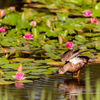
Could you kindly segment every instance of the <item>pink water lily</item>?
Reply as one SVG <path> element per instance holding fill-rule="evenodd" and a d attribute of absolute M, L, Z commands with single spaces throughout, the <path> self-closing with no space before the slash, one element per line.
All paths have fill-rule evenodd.
<path fill-rule="evenodd" d="M 99 21 L 97 19 L 93 18 L 91 18 L 91 23 L 97 23 Z"/>
<path fill-rule="evenodd" d="M 0 33 L 5 32 L 5 27 L 1 27 L 0 29 Z"/>
<path fill-rule="evenodd" d="M 29 33 L 30 34 L 25 34 L 24 37 L 25 39 L 29 40 L 33 38 L 33 35 Z"/>
<path fill-rule="evenodd" d="M 23 88 L 24 86 L 24 84 L 19 82 L 15 82 L 15 86 L 19 88 Z"/>
<path fill-rule="evenodd" d="M 36 27 L 36 21 L 31 21 L 30 25 L 33 27 Z"/>
<path fill-rule="evenodd" d="M 30 45 L 30 43 L 24 43 L 24 45 Z"/>
<path fill-rule="evenodd" d="M 11 10 L 15 10 L 15 6 L 12 6 L 7 9 Z"/>
<path fill-rule="evenodd" d="M 17 72 L 15 76 L 12 76 L 16 79 L 19 80 L 23 80 L 27 77 L 24 77 L 24 73 L 20 72 Z"/>
<path fill-rule="evenodd" d="M 85 10 L 83 13 L 84 15 L 89 17 L 90 15 L 91 17 L 91 11 L 89 10 Z"/>
<path fill-rule="evenodd" d="M 2 18 L 5 14 L 5 10 L 0 9 L 0 18 Z"/>
<path fill-rule="evenodd" d="M 72 42 L 67 42 L 66 45 L 66 47 L 70 48 L 71 46 L 72 48 Z"/>

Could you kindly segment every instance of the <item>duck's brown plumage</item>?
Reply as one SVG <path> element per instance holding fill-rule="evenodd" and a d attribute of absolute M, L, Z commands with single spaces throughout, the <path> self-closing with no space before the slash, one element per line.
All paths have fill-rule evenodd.
<path fill-rule="evenodd" d="M 61 54 L 61 60 L 66 63 L 65 64 L 63 67 L 64 68 L 59 68 L 58 70 L 59 74 L 64 74 L 66 72 L 74 73 L 80 70 L 89 62 L 95 59 L 93 58 L 92 58 L 85 56 L 76 56 L 79 54 L 83 52 L 85 52 L 89 50 L 82 51 L 82 49 L 78 50 L 77 50 L 73 52 L 72 48 L 70 51 L 69 49 L 67 53 L 66 51 L 62 56 Z"/>
<path fill-rule="evenodd" d="M 84 67 L 89 61 L 90 58 L 85 56 L 78 56 L 78 59 L 79 57 L 82 61 L 78 63 L 75 64 L 69 61 L 65 63 L 66 64 L 62 67 L 64 68 L 61 68 L 57 71 L 59 71 L 59 74 L 64 74 L 66 72 L 74 73 L 78 71 Z M 63 73 L 60 73 L 60 69 L 61 71 Z"/>

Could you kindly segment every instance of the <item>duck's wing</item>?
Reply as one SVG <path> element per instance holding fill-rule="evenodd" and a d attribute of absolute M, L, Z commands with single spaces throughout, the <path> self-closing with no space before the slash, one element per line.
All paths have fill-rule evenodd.
<path fill-rule="evenodd" d="M 77 56 L 78 56 L 78 54 L 89 51 L 90 50 L 85 50 L 79 49 L 73 52 L 73 53 L 69 58 L 69 59 L 66 60 L 68 61 L 72 59 Z"/>
<path fill-rule="evenodd" d="M 72 59 L 78 55 L 78 54 L 89 51 L 90 50 L 84 50 L 80 49 L 73 51 L 73 48 L 71 48 L 62 55 L 60 55 L 61 60 L 62 62 L 66 62 Z"/>
<path fill-rule="evenodd" d="M 60 55 L 61 61 L 63 62 L 67 62 L 70 57 L 71 57 L 73 53 L 73 49 L 72 48 L 67 51 L 62 55 Z"/>

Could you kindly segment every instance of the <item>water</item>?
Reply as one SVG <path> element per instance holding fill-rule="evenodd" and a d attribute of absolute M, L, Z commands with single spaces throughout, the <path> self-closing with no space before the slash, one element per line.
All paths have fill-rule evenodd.
<path fill-rule="evenodd" d="M 7 8 L 11 6 L 15 6 L 16 8 L 16 10 L 20 11 L 21 10 L 21 6 L 22 8 L 25 3 L 22 3 L 23 0 L 0 0 L 0 9 L 2 9 Z"/>
<path fill-rule="evenodd" d="M 63 75 L 59 75 L 57 74 L 53 75 L 49 75 L 43 76 L 39 79 L 33 80 L 33 82 L 29 83 L 24 83 L 23 82 L 24 86 L 22 84 L 22 88 L 18 88 L 18 84 L 16 88 L 15 84 L 6 86 L 0 86 L 1 87 L 0 90 L 2 93 L 0 94 L 1 96 L 0 98 L 4 98 L 7 94 L 9 98 L 9 99 L 6 100 L 41 100 L 42 96 L 41 95 L 41 93 L 45 93 L 43 94 L 42 95 L 45 95 L 45 100 L 48 100 L 48 96 L 50 93 L 51 97 L 51 100 L 77 100 L 77 96 L 81 89 L 83 95 L 86 94 L 86 88 L 85 83 L 86 79 L 85 76 L 87 68 L 89 68 L 90 72 L 90 77 L 87 77 L 87 79 L 90 79 L 90 94 L 95 94 L 95 90 L 96 86 L 95 84 L 96 80 L 100 78 L 100 73 L 99 75 L 100 66 L 99 68 L 100 64 L 98 63 L 94 63 L 89 65 L 88 65 L 84 68 L 82 69 L 80 75 L 79 80 L 79 82 L 77 78 L 72 79 L 70 73 L 67 73 Z M 64 98 L 67 97 L 67 99 Z M 0 99 L 0 100 L 4 100 L 2 99 Z M 19 86 L 21 86 L 20 84 Z M 33 99 L 34 98 L 36 99 Z"/>

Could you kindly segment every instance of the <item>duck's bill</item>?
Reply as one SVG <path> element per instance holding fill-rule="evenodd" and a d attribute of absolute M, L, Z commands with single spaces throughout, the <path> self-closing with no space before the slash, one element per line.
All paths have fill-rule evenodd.
<path fill-rule="evenodd" d="M 52 71 L 52 74 L 59 74 L 58 70 L 56 71 Z"/>

